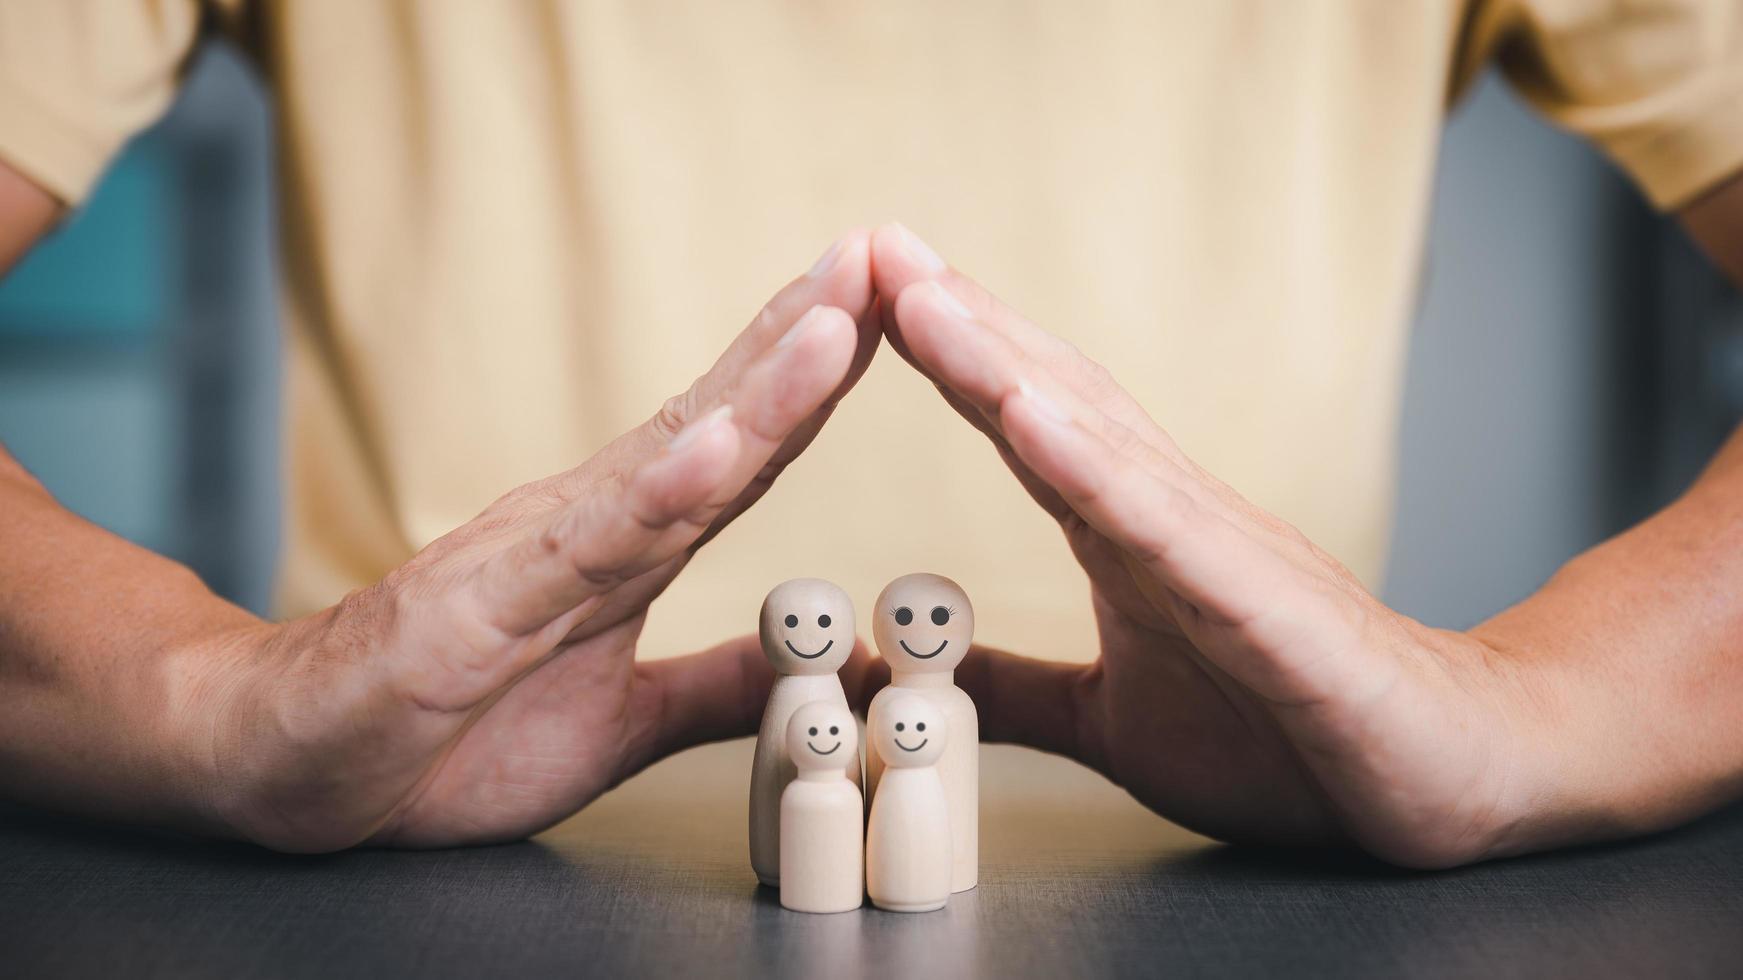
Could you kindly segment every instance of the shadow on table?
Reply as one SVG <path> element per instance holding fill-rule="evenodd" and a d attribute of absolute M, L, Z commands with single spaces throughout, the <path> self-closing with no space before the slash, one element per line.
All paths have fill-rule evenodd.
<path fill-rule="evenodd" d="M 869 904 L 853 912 L 828 915 L 795 914 L 780 907 L 776 890 L 760 886 L 756 891 L 757 916 L 750 940 L 750 972 L 760 976 L 788 976 L 814 978 L 850 976 L 900 977 L 906 980 L 928 977 L 970 977 L 986 974 L 980 967 L 982 926 L 978 891 L 954 894 L 943 910 L 925 913 L 885 912 Z"/>

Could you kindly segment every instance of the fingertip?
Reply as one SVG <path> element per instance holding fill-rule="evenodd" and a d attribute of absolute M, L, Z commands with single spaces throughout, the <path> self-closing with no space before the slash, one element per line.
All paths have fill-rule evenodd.
<path fill-rule="evenodd" d="M 815 318 L 820 328 L 834 331 L 843 336 L 850 336 L 855 333 L 856 321 L 852 315 L 840 307 L 826 304 L 817 304 L 805 316 Z"/>
<path fill-rule="evenodd" d="M 943 285 L 928 281 L 914 284 L 895 297 L 893 315 L 898 324 L 899 349 L 934 380 L 962 394 L 978 405 L 990 409 L 1008 386 L 1008 377 L 1016 370 L 1011 353 L 997 336 L 973 317 L 959 314 Z"/>
<path fill-rule="evenodd" d="M 948 266 L 940 256 L 915 233 L 899 222 L 891 221 L 880 226 L 872 233 L 870 243 L 870 262 L 875 286 L 882 295 L 894 296 L 913 283 L 938 277 L 947 271 Z"/>
<path fill-rule="evenodd" d="M 886 294 L 893 297 L 890 302 L 890 317 L 899 334 L 903 334 L 906 340 L 906 333 L 913 325 L 922 324 L 931 318 L 935 312 L 945 309 L 938 299 L 938 293 L 942 288 L 935 281 L 921 280 L 910 284 L 899 291 Z"/>
<path fill-rule="evenodd" d="M 688 513 L 708 501 L 719 485 L 731 471 L 739 452 L 740 436 L 733 419 L 734 409 L 729 403 L 716 408 L 685 428 L 666 447 L 664 452 L 641 468 L 635 479 L 636 489 L 655 514 L 676 517 Z"/>
<path fill-rule="evenodd" d="M 1073 424 L 1071 416 L 1052 399 L 1038 390 L 1026 379 L 1020 379 L 999 401 L 998 414 L 999 428 L 1018 457 L 1037 476 L 1057 490 L 1068 495 L 1081 491 L 1087 465 L 1082 438 L 1085 434 L 1081 428 Z"/>
<path fill-rule="evenodd" d="M 903 336 L 896 322 L 895 305 L 896 296 L 879 293 L 873 312 L 875 330 L 904 361 L 930 377 L 928 369 L 920 362 Z"/>
<path fill-rule="evenodd" d="M 1050 425 L 1059 426 L 1070 424 L 1073 416 L 1058 402 L 1039 389 L 1028 378 L 1019 378 L 1014 388 L 1005 399 L 1006 405 L 1018 405 L 1022 412 L 1030 414 Z"/>
<path fill-rule="evenodd" d="M 828 406 L 843 386 L 858 353 L 859 338 L 857 322 L 839 307 L 817 304 L 798 319 L 789 333 L 762 355 L 743 374 L 728 397 L 739 407 L 734 423 L 753 438 L 779 444 L 821 408 Z"/>
<path fill-rule="evenodd" d="M 867 229 L 855 227 L 850 229 L 837 239 L 803 280 L 813 283 L 817 302 L 843 309 L 852 318 L 863 316 L 870 308 L 874 294 L 870 264 L 871 234 Z"/>
<path fill-rule="evenodd" d="M 947 316 L 966 321 L 978 321 L 974 313 L 942 280 L 924 280 L 910 284 L 897 297 L 897 314 L 900 319 L 903 309 L 903 297 L 907 297 L 906 309 L 909 316 L 924 312 L 937 316 Z"/>
<path fill-rule="evenodd" d="M 780 356 L 807 365 L 809 369 L 829 376 L 833 382 L 839 382 L 854 357 L 859 345 L 859 329 L 855 318 L 839 307 L 818 304 L 811 307 L 777 343 L 774 349 Z"/>
<path fill-rule="evenodd" d="M 864 268 L 869 272 L 869 258 L 874 229 L 863 225 L 856 225 L 847 229 L 840 238 L 846 251 L 857 251 L 868 260 Z"/>

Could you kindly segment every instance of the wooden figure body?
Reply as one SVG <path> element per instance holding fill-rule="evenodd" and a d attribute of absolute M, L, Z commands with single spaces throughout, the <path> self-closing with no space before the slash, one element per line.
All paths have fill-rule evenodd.
<path fill-rule="evenodd" d="M 762 650 L 777 674 L 761 723 L 751 773 L 749 805 L 749 846 L 752 866 L 760 881 L 773 887 L 779 884 L 781 795 L 796 773 L 787 750 L 787 725 L 796 709 L 812 701 L 828 701 L 848 712 L 846 697 L 836 672 L 851 652 L 855 639 L 854 611 L 848 595 L 836 585 L 819 579 L 796 579 L 777 586 L 766 598 L 761 611 L 759 628 Z M 840 759 L 843 772 L 856 788 L 861 785 L 860 761 L 857 748 Z"/>
<path fill-rule="evenodd" d="M 864 893 L 864 809 L 860 788 L 847 778 L 840 759 L 845 755 L 858 759 L 858 734 L 853 714 L 831 701 L 813 701 L 794 711 L 786 733 L 787 752 L 796 769 L 796 777 L 787 785 L 781 797 L 779 839 L 780 902 L 787 909 L 813 913 L 834 913 L 860 908 Z"/>
<path fill-rule="evenodd" d="M 969 650 L 974 628 L 973 609 L 963 589 L 946 577 L 926 573 L 902 576 L 889 584 L 878 597 L 873 620 L 874 641 L 891 670 L 891 683 L 872 700 L 867 713 L 868 732 L 877 725 L 887 700 L 903 693 L 924 696 L 942 713 L 951 741 L 936 766 L 948 800 L 952 832 L 952 892 L 974 889 L 978 880 L 978 780 L 979 738 L 978 715 L 972 699 L 954 684 L 954 671 Z M 867 753 L 867 795 L 875 806 L 887 760 L 874 750 Z"/>
<path fill-rule="evenodd" d="M 866 836 L 866 885 L 874 905 L 890 911 L 921 912 L 943 908 L 952 892 L 951 819 L 945 788 L 936 767 L 950 740 L 944 714 L 929 699 L 912 692 L 899 691 L 886 701 L 878 723 L 866 729 L 875 754 L 886 760 L 879 791 L 874 800 Z"/>

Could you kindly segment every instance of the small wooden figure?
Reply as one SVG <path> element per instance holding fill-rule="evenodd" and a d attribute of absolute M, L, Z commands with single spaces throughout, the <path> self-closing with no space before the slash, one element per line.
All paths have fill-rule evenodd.
<path fill-rule="evenodd" d="M 876 754 L 885 764 L 878 794 L 873 801 L 866 839 L 866 882 L 872 902 L 881 909 L 902 912 L 927 912 L 944 907 L 952 891 L 950 814 L 945 788 L 935 765 L 948 748 L 946 715 L 929 699 L 914 692 L 899 691 L 886 700 L 875 726 L 868 724 L 868 737 Z"/>
<path fill-rule="evenodd" d="M 952 580 L 935 574 L 917 573 L 896 578 L 881 592 L 874 611 L 873 632 L 878 651 L 890 666 L 891 683 L 872 700 L 867 713 L 868 730 L 878 724 L 883 702 L 899 693 L 916 693 L 931 701 L 944 715 L 952 739 L 937 767 L 949 801 L 952 832 L 952 892 L 976 888 L 978 876 L 978 761 L 979 739 L 978 716 L 973 700 L 954 684 L 954 671 L 968 651 L 974 631 L 974 612 L 965 592 Z M 875 804 L 886 759 L 873 752 L 867 756 L 867 794 Z"/>
<path fill-rule="evenodd" d="M 828 701 L 848 712 L 846 697 L 836 672 L 851 653 L 855 640 L 855 618 L 851 601 L 843 589 L 822 579 L 797 579 L 780 584 L 765 598 L 760 617 L 761 648 L 777 675 L 764 711 L 752 767 L 749 806 L 749 841 L 752 866 L 760 881 L 771 886 L 779 885 L 781 795 L 787 784 L 796 776 L 787 748 L 787 725 L 796 709 L 812 701 Z M 862 785 L 858 748 L 840 753 L 841 767 L 855 787 Z"/>
<path fill-rule="evenodd" d="M 796 768 L 797 776 L 782 792 L 780 811 L 780 904 L 791 910 L 814 913 L 836 913 L 860 908 L 864 893 L 864 809 L 860 788 L 848 779 L 840 761 L 844 756 L 858 759 L 858 734 L 854 715 L 832 701 L 813 701 L 794 711 L 785 735 L 788 754 Z"/>

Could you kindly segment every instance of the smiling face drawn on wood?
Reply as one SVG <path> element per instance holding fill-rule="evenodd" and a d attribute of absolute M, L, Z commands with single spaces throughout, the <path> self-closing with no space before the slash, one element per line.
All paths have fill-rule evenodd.
<path fill-rule="evenodd" d="M 973 610 L 965 592 L 950 579 L 932 573 L 915 573 L 895 579 L 880 593 L 874 613 L 873 634 L 880 654 L 895 672 L 938 672 L 955 670 L 967 653 L 974 630 Z"/>
<path fill-rule="evenodd" d="M 942 710 L 924 696 L 912 694 L 896 694 L 879 708 L 877 728 L 868 734 L 887 767 L 904 768 L 934 765 L 941 756 L 946 742 L 945 718 Z"/>
<path fill-rule="evenodd" d="M 825 674 L 837 671 L 846 660 L 854 645 L 855 621 L 852 603 L 845 590 L 825 580 L 809 578 L 787 581 L 775 587 L 766 597 L 761 611 L 759 629 L 763 652 L 778 674 L 787 675 Z"/>
<path fill-rule="evenodd" d="M 798 708 L 789 721 L 786 735 L 788 754 L 798 770 L 842 770 L 849 760 L 857 759 L 858 734 L 853 714 L 838 704 L 826 701 L 813 701 Z"/>

